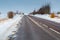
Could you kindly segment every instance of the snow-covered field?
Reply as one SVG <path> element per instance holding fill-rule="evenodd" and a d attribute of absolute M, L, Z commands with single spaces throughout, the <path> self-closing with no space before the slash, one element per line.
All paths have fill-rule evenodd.
<path fill-rule="evenodd" d="M 15 15 L 13 19 L 9 19 L 2 22 L 0 22 L 0 40 L 5 40 L 8 36 L 9 35 L 13 33 L 11 32 L 17 30 L 17 28 L 16 27 L 19 21 L 20 21 L 23 16 L 24 15 L 17 15 L 19 14 Z"/>
<path fill-rule="evenodd" d="M 50 15 L 46 14 L 42 15 L 33 15 L 40 18 L 41 18 L 52 21 L 59 23 L 60 23 L 60 18 L 56 17 L 54 18 L 50 18 Z M 60 16 L 59 14 L 58 16 Z"/>

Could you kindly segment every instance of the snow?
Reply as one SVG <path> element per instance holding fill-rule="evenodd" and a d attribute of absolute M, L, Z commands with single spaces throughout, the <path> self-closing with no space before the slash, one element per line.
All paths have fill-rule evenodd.
<path fill-rule="evenodd" d="M 13 30 L 14 31 L 17 30 L 16 26 L 23 16 L 24 15 L 18 15 L 17 13 L 16 17 L 15 15 L 13 19 L 9 19 L 3 22 L 4 23 L 0 22 L 0 40 L 5 40 L 7 36 L 11 34 Z M 1 18 L 2 18 L 2 17 L 1 16 Z"/>
<path fill-rule="evenodd" d="M 0 14 L 0 19 L 6 18 L 7 16 L 7 14 Z"/>
<path fill-rule="evenodd" d="M 48 20 L 55 22 L 60 23 L 60 18 L 56 17 L 54 18 L 50 18 L 50 15 L 46 14 L 42 15 L 41 14 L 37 15 L 33 15 L 40 18 L 42 18 Z M 60 16 L 59 14 L 58 16 Z"/>

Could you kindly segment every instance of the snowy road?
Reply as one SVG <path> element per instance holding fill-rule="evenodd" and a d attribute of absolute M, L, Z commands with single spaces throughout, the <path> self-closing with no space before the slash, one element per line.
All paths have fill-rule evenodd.
<path fill-rule="evenodd" d="M 45 28 L 45 26 L 43 26 L 42 24 L 39 24 L 43 22 L 38 22 L 39 21 L 38 18 L 35 18 L 33 16 L 25 16 L 22 18 L 22 24 L 19 29 L 17 30 L 17 36 L 15 40 L 60 40 L 60 36 L 58 34 L 55 34 L 55 32 L 50 31 L 48 28 Z M 56 35 L 57 35 L 57 36 Z M 58 37 L 57 37 L 58 36 Z"/>

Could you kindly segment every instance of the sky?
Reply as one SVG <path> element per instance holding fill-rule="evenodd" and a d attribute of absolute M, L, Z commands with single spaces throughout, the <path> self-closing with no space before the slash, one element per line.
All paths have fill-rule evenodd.
<path fill-rule="evenodd" d="M 2 14 L 6 14 L 8 11 L 12 11 L 17 12 L 15 11 L 21 12 L 25 12 L 23 13 L 27 14 L 33 11 L 33 10 L 37 10 L 43 6 L 44 5 L 49 3 L 51 7 L 51 12 L 56 12 L 60 11 L 60 0 L 0 0 L 0 11 Z"/>

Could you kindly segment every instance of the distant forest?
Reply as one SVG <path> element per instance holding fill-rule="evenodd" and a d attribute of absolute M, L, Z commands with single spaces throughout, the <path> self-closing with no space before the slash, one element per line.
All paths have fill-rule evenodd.
<path fill-rule="evenodd" d="M 35 15 L 36 14 L 50 14 L 50 5 L 48 4 L 49 5 L 42 6 L 39 10 L 35 11 L 34 9 L 34 11 L 29 14 L 31 14 Z"/>

